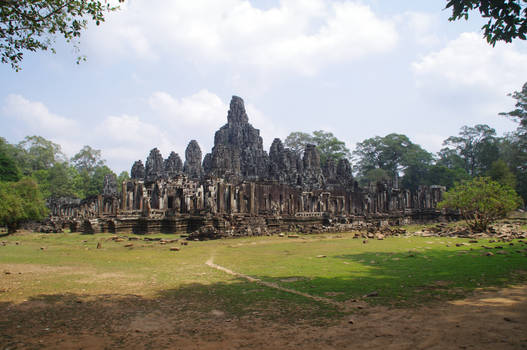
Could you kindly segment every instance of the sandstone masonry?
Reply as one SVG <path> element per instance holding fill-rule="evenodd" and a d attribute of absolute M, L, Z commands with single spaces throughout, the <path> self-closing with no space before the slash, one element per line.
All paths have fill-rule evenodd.
<path fill-rule="evenodd" d="M 174 151 L 165 160 L 157 148 L 151 150 L 144 166 L 141 160 L 136 161 L 131 168 L 131 179 L 122 183 L 119 195 L 115 177 L 106 178 L 102 195 L 79 201 L 60 200 L 49 203 L 53 216 L 64 225 L 69 225 L 72 231 L 94 232 L 175 233 L 190 233 L 192 238 L 204 239 L 234 236 L 272 234 L 282 231 L 317 232 L 328 230 L 347 230 L 369 224 L 380 225 L 427 221 L 439 218 L 442 213 L 435 207 L 441 199 L 444 188 L 440 186 L 421 186 L 415 193 L 388 183 L 378 183 L 362 189 L 353 178 L 349 161 L 344 159 L 337 162 L 329 161 L 322 167 L 319 153 L 314 145 L 308 145 L 301 156 L 284 146 L 280 139 L 274 139 L 268 154 L 263 148 L 263 141 L 258 130 L 251 125 L 241 98 L 233 95 L 227 117 L 227 123 L 215 133 L 213 149 L 202 159 L 201 148 L 195 140 L 191 140 L 185 152 L 185 162 Z"/>

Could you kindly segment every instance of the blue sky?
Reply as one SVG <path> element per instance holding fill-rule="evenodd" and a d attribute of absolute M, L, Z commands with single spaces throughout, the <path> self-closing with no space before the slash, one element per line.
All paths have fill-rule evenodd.
<path fill-rule="evenodd" d="M 87 56 L 87 62 L 75 64 L 77 53 L 63 42 L 57 41 L 57 55 L 48 52 L 26 53 L 21 72 L 15 72 L 7 65 L 0 65 L 0 135 L 15 144 L 28 135 L 40 135 L 59 143 L 70 157 L 86 144 L 100 150 L 113 171 L 129 170 L 133 161 L 146 158 L 150 149 L 157 146 L 166 158 L 172 149 L 182 156 L 189 141 L 196 138 L 205 154 L 211 150 L 215 130 L 225 123 L 231 95 L 244 97 L 251 124 L 261 130 L 267 150 L 274 137 L 284 138 L 292 131 L 330 130 L 351 149 L 363 139 L 393 132 L 405 134 L 429 151 L 437 152 L 446 137 L 457 134 L 462 125 L 488 124 L 501 134 L 515 129 L 516 124 L 496 114 L 513 109 L 514 101 L 507 94 L 520 89 L 527 80 L 527 43 L 522 41 L 490 47 L 483 39 L 480 29 L 483 21 L 474 14 L 468 22 L 448 22 L 449 11 L 443 10 L 446 1 L 435 0 L 421 1 L 366 0 L 362 1 L 286 0 L 281 1 L 205 0 L 129 0 L 101 26 L 90 26 L 81 39 L 80 53 Z"/>

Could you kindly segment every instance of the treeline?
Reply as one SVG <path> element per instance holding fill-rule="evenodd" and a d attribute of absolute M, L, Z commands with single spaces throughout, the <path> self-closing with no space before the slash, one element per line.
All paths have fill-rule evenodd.
<path fill-rule="evenodd" d="M 406 135 L 393 133 L 382 137 L 376 136 L 357 143 L 355 150 L 351 153 L 342 141 L 338 140 L 332 133 L 317 130 L 311 134 L 300 132 L 293 132 L 285 139 L 285 146 L 296 152 L 302 152 L 306 144 L 311 143 L 316 145 L 320 152 L 322 166 L 326 165 L 328 161 L 337 160 L 344 157 L 352 161 L 354 172 L 359 183 L 364 186 L 379 181 L 392 181 L 398 178 L 401 187 L 415 189 L 420 185 L 442 185 L 451 188 L 455 183 L 477 177 L 484 176 L 515 189 L 527 204 L 527 82 L 520 91 L 510 95 L 516 100 L 516 109 L 510 112 L 499 114 L 519 122 L 516 131 L 509 133 L 502 137 L 497 136 L 495 129 L 483 124 L 462 127 L 458 135 L 449 137 L 443 143 L 444 147 L 436 154 L 427 151 L 419 145 L 412 142 Z"/>
<path fill-rule="evenodd" d="M 10 144 L 4 139 L 0 137 L 0 181 L 16 182 L 24 178 L 29 178 L 36 182 L 43 198 L 62 197 L 69 197 L 84 198 L 102 193 L 104 176 L 108 174 L 114 174 L 101 157 L 101 151 L 85 146 L 69 160 L 62 151 L 61 146 L 40 136 L 29 136 L 17 144 Z M 118 182 L 129 178 L 127 171 L 122 173 L 118 177 Z"/>

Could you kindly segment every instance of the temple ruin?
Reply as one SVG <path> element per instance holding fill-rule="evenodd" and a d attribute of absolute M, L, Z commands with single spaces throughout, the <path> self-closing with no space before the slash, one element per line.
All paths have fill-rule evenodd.
<path fill-rule="evenodd" d="M 264 149 L 260 132 L 251 125 L 242 99 L 233 95 L 227 117 L 227 123 L 216 132 L 212 150 L 203 157 L 200 147 L 194 139 L 186 147 L 184 163 L 177 153 L 172 152 L 165 160 L 157 148 L 152 149 L 145 162 L 138 160 L 131 166 L 131 179 L 118 185 L 112 175 L 105 178 L 103 194 L 83 200 L 57 200 L 50 203 L 53 218 L 69 226 L 71 230 L 87 233 L 101 232 L 164 233 L 187 233 L 198 239 L 235 236 L 273 234 L 281 231 L 314 232 L 347 230 L 365 225 L 401 224 L 434 220 L 442 215 L 435 207 L 441 199 L 444 188 L 440 186 L 422 186 L 415 192 L 397 187 L 396 183 L 379 183 L 363 188 L 353 179 L 349 160 L 329 161 L 322 165 L 317 147 L 309 144 L 301 155 L 285 147 L 280 139 L 274 139 L 268 154 Z"/>

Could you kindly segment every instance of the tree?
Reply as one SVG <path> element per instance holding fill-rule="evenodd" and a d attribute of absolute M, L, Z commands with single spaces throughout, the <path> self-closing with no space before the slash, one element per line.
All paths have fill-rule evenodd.
<path fill-rule="evenodd" d="M 44 198 L 48 198 L 52 197 L 56 198 L 61 197 L 82 197 L 83 195 L 82 188 L 76 180 L 79 175 L 76 169 L 65 162 L 55 164 L 53 167 L 47 170 L 41 170 L 33 173 L 32 177 L 35 178 L 38 183 Z"/>
<path fill-rule="evenodd" d="M 384 173 L 383 177 L 387 177 L 391 179 L 401 175 L 406 176 L 405 184 L 414 188 L 417 183 L 421 182 L 420 178 L 432 161 L 432 154 L 423 149 L 418 145 L 411 142 L 409 138 L 405 135 L 393 133 L 382 137 L 377 136 L 367 139 L 362 142 L 358 143 L 353 153 L 355 161 L 355 169 L 358 173 L 358 177 L 363 184 L 370 182 L 375 182 L 381 173 L 380 171 L 371 172 L 375 169 L 382 169 Z"/>
<path fill-rule="evenodd" d="M 20 222 L 27 220 L 38 220 L 43 218 L 47 213 L 47 209 L 37 184 L 33 179 L 28 178 L 24 178 L 16 183 L 8 182 L 0 182 L 0 224 L 8 227 L 8 233 L 15 232 Z"/>
<path fill-rule="evenodd" d="M 493 162 L 489 170 L 486 175 L 493 180 L 503 185 L 505 185 L 511 188 L 516 188 L 516 182 L 517 184 L 516 178 L 513 172 L 509 168 L 506 162 L 501 159 L 496 160 L 498 161 Z"/>
<path fill-rule="evenodd" d="M 28 136 L 16 146 L 16 154 L 15 156 L 25 176 L 26 175 L 30 175 L 35 171 L 48 169 L 58 163 L 66 160 L 66 156 L 62 153 L 61 146 L 40 136 Z"/>
<path fill-rule="evenodd" d="M 130 179 L 129 173 L 126 171 L 122 171 L 117 178 L 117 189 L 120 194 L 122 190 L 122 183 Z"/>
<path fill-rule="evenodd" d="M 520 125 L 519 127 L 523 129 L 523 131 L 527 131 L 527 82 L 523 86 L 521 91 L 517 91 L 513 93 L 508 95 L 517 100 L 515 107 L 517 108 L 512 111 L 499 113 L 501 115 L 509 117 L 517 121 Z"/>
<path fill-rule="evenodd" d="M 0 181 L 17 181 L 21 178 L 20 171 L 14 159 L 10 157 L 8 153 L 4 149 L 0 148 Z"/>
<path fill-rule="evenodd" d="M 458 160 L 462 159 L 464 169 L 472 176 L 484 175 L 489 170 L 492 163 L 499 158 L 499 141 L 496 135 L 496 131 L 485 124 L 478 124 L 473 127 L 463 126 L 458 136 L 452 136 L 446 139 L 442 144 L 447 147 L 441 151 L 440 155 L 444 156 L 447 155 L 453 158 L 457 156 L 456 160 L 449 159 L 444 159 L 444 164 L 449 163 L 459 165 Z"/>
<path fill-rule="evenodd" d="M 2 63 L 8 63 L 17 71 L 21 69 L 20 64 L 23 59 L 24 51 L 50 50 L 56 52 L 53 47 L 55 36 L 63 37 L 68 42 L 78 39 L 88 23 L 88 17 L 98 25 L 105 20 L 104 16 L 108 12 L 115 10 L 119 7 L 109 5 L 109 1 L 83 0 L 0 0 L 0 50 Z"/>
<path fill-rule="evenodd" d="M 488 19 L 488 22 L 482 28 L 484 31 L 484 36 L 490 44 L 494 46 L 497 41 L 511 42 L 512 40 L 517 38 L 525 40 L 527 32 L 527 0 L 449 0 L 445 9 L 452 8 L 452 15 L 448 20 L 453 21 L 458 20 L 463 18 L 467 20 L 469 16 L 469 11 L 478 10 L 483 18 Z"/>
<path fill-rule="evenodd" d="M 78 173 L 78 177 L 77 182 L 79 186 L 79 192 L 85 197 L 96 195 L 102 191 L 103 187 L 104 174 L 113 174 L 113 172 L 106 166 L 104 161 L 101 156 L 101 151 L 93 148 L 87 145 L 85 145 L 78 153 L 71 158 L 74 167 Z"/>
<path fill-rule="evenodd" d="M 79 173 L 82 180 L 81 188 L 83 195 L 83 197 L 87 197 L 97 195 L 101 193 L 103 189 L 104 183 L 104 179 L 105 175 L 110 174 L 115 175 L 111 169 L 104 165 L 104 166 L 97 166 L 91 174 L 85 171 Z"/>
<path fill-rule="evenodd" d="M 508 117 L 518 122 L 518 126 L 515 132 L 508 135 L 504 139 L 501 147 L 506 149 L 502 152 L 502 157 L 506 158 L 509 166 L 516 177 L 517 183 L 516 190 L 526 202 L 527 200 L 527 83 L 525 83 L 521 90 L 508 95 L 516 99 L 515 109 L 512 111 L 499 114 Z"/>
<path fill-rule="evenodd" d="M 313 142 L 316 146 L 320 153 L 321 164 L 326 164 L 329 159 L 336 161 L 344 158 L 348 159 L 352 156 L 349 150 L 345 145 L 345 142 L 341 141 L 334 136 L 332 132 L 326 132 L 322 130 L 317 131 L 313 131 Z"/>
<path fill-rule="evenodd" d="M 297 155 L 301 156 L 302 155 L 307 144 L 314 144 L 313 138 L 310 134 L 302 132 L 292 132 L 285 138 L 284 145 L 294 151 Z"/>
<path fill-rule="evenodd" d="M 77 170 L 80 172 L 86 171 L 90 173 L 94 171 L 98 167 L 104 166 L 105 161 L 101 158 L 101 151 L 94 149 L 87 145 L 85 145 L 80 151 L 71 158 L 71 160 Z"/>
<path fill-rule="evenodd" d="M 464 169 L 460 167 L 448 167 L 439 163 L 436 163 L 428 168 L 428 171 L 426 175 L 424 180 L 424 184 L 431 185 L 439 185 L 444 186 L 448 189 L 452 188 L 455 184 L 461 181 L 470 179 L 470 177 Z"/>
<path fill-rule="evenodd" d="M 423 185 L 433 160 L 433 157 L 431 153 L 423 149 L 419 145 L 411 144 L 403 155 L 401 163 L 404 168 L 404 174 L 401 182 L 403 188 L 414 190 L 418 189 L 419 185 Z"/>
<path fill-rule="evenodd" d="M 475 178 L 458 184 L 448 191 L 444 193 L 444 200 L 438 204 L 438 208 L 446 208 L 459 210 L 470 229 L 475 232 L 485 231 L 489 225 L 501 218 L 505 217 L 507 213 L 521 206 L 523 201 L 512 188 L 500 184 L 486 177 L 477 177 Z"/>
<path fill-rule="evenodd" d="M 378 182 L 385 182 L 390 180 L 391 178 L 387 172 L 383 169 L 379 168 L 373 168 L 366 172 L 361 180 L 362 184 L 367 184 L 372 183 L 374 184 Z"/>
<path fill-rule="evenodd" d="M 312 135 L 302 132 L 293 132 L 289 134 L 285 140 L 284 145 L 300 156 L 302 155 L 307 144 L 314 144 L 320 153 L 321 164 L 325 164 L 330 159 L 337 161 L 342 158 L 350 158 L 351 154 L 348 148 L 346 147 L 344 142 L 335 137 L 333 133 L 320 130 L 316 131 L 313 131 Z"/>

